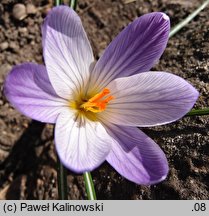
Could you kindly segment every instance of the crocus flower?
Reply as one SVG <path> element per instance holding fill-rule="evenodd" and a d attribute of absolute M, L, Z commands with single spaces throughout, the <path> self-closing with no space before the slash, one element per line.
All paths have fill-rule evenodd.
<path fill-rule="evenodd" d="M 149 71 L 162 54 L 167 44 L 170 26 L 169 18 L 166 14 L 159 12 L 150 13 L 140 17 L 127 26 L 108 46 L 95 65 L 92 49 L 79 17 L 73 10 L 66 6 L 60 6 L 52 9 L 47 16 L 42 27 L 43 45 L 43 51 L 45 66 L 32 63 L 25 63 L 14 67 L 7 77 L 4 86 L 4 91 L 7 98 L 14 107 L 26 116 L 39 121 L 49 123 L 55 123 L 55 144 L 57 152 L 63 164 L 72 171 L 79 173 L 93 170 L 106 160 L 124 177 L 138 184 L 154 184 L 165 179 L 168 172 L 168 164 L 164 153 L 155 142 L 136 127 L 146 127 L 160 125 L 172 122 L 184 116 L 193 106 L 198 97 L 198 92 L 185 80 L 175 75 L 165 72 L 153 72 Z"/>

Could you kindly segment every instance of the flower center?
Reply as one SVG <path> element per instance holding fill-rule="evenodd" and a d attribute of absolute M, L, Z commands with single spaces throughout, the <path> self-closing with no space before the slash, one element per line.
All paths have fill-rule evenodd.
<path fill-rule="evenodd" d="M 105 110 L 107 105 L 110 100 L 114 99 L 114 97 L 112 96 L 107 96 L 110 92 L 110 90 L 106 88 L 105 87 L 102 91 L 91 98 L 86 102 L 80 105 L 80 108 L 86 111 L 90 111 L 94 113 L 96 113 L 101 112 Z"/>

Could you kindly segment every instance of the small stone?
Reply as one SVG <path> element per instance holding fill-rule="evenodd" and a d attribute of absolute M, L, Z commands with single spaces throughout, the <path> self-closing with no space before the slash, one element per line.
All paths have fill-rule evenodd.
<path fill-rule="evenodd" d="M 9 43 L 9 46 L 13 51 L 18 52 L 19 51 L 19 47 L 17 43 L 16 45 L 16 42 L 12 41 Z"/>
<path fill-rule="evenodd" d="M 37 9 L 33 4 L 29 3 L 26 5 L 26 10 L 27 14 L 36 14 L 37 13 Z"/>
<path fill-rule="evenodd" d="M 0 67 L 0 83 L 4 83 L 3 82 L 5 79 L 6 74 L 12 69 L 12 66 L 9 64 L 1 64 Z"/>
<path fill-rule="evenodd" d="M 6 41 L 0 44 L 0 49 L 1 51 L 5 50 L 9 47 L 9 43 Z"/>
<path fill-rule="evenodd" d="M 24 33 L 24 34 L 28 32 L 26 31 L 28 31 L 26 27 L 22 27 L 18 29 L 20 33 Z"/>
<path fill-rule="evenodd" d="M 13 17 L 18 20 L 22 20 L 27 16 L 26 9 L 25 5 L 23 4 L 17 3 L 19 4 L 15 4 L 12 11 Z"/>

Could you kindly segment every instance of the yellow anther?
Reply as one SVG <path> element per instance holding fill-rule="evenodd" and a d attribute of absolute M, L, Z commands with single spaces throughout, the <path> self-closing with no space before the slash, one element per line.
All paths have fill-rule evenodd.
<path fill-rule="evenodd" d="M 90 111 L 96 113 L 104 111 L 106 108 L 106 106 L 110 100 L 114 99 L 114 97 L 112 96 L 104 97 L 111 92 L 110 91 L 110 90 L 106 88 L 103 91 L 97 94 L 91 98 L 86 102 L 81 105 L 80 108 L 84 109 L 86 111 Z"/>

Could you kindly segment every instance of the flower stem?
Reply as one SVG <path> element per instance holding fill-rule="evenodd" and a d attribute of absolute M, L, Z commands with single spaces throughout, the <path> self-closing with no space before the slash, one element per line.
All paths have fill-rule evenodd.
<path fill-rule="evenodd" d="M 86 172 L 82 175 L 84 176 L 84 180 L 87 194 L 88 200 L 94 200 L 98 199 L 96 197 L 96 195 L 93 182 L 92 179 L 91 174 L 90 172 Z"/>
<path fill-rule="evenodd" d="M 77 0 L 70 0 L 70 7 L 74 9 L 75 10 L 76 10 L 77 2 Z"/>
<path fill-rule="evenodd" d="M 58 185 L 58 189 L 59 199 L 62 200 L 66 200 L 68 199 L 68 195 L 67 178 L 67 171 L 66 169 L 62 164 L 59 158 L 57 156 L 57 173 Z"/>
<path fill-rule="evenodd" d="M 56 6 L 58 6 L 62 4 L 62 0 L 54 0 L 55 7 Z"/>
<path fill-rule="evenodd" d="M 67 178 L 67 171 L 66 169 L 62 164 L 58 156 L 57 157 L 57 175 L 58 187 L 58 191 L 59 199 L 62 200 L 66 200 L 68 199 L 68 195 Z M 62 4 L 62 0 L 54 0 L 54 5 L 57 6 L 61 5 Z"/>
<path fill-rule="evenodd" d="M 185 117 L 190 116 L 196 116 L 205 115 L 209 115 L 209 108 L 206 108 L 202 109 L 194 109 L 189 112 L 185 115 Z"/>
<path fill-rule="evenodd" d="M 209 3 L 209 0 L 207 0 L 202 4 L 194 11 L 187 17 L 178 24 L 172 28 L 170 32 L 169 37 L 172 37 L 174 35 L 185 26 L 193 19 L 194 19 L 194 17 L 198 15 L 202 9 L 203 10 Z"/>

